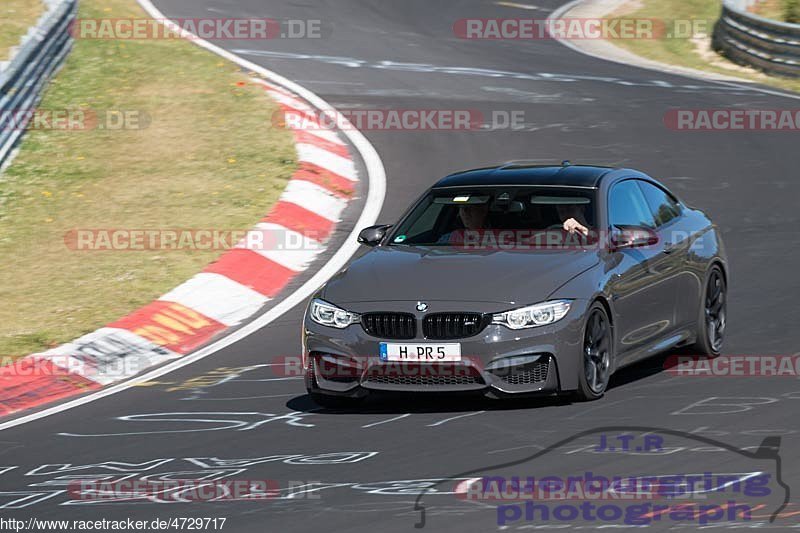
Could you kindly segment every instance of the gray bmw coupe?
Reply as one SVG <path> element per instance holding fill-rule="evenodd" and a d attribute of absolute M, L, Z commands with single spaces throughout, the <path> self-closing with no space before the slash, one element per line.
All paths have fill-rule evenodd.
<path fill-rule="evenodd" d="M 557 166 L 535 166 L 517 163 L 456 173 L 442 179 L 422 195 L 396 225 L 372 226 L 361 231 L 359 242 L 372 248 L 319 290 L 306 309 L 302 337 L 306 387 L 317 404 L 339 407 L 360 400 L 374 391 L 477 391 L 496 398 L 534 394 L 569 394 L 583 401 L 602 397 L 616 369 L 675 347 L 692 346 L 696 354 L 719 354 L 726 326 L 727 261 L 719 231 L 704 213 L 684 204 L 662 184 L 641 172 L 629 169 L 564 164 Z"/>

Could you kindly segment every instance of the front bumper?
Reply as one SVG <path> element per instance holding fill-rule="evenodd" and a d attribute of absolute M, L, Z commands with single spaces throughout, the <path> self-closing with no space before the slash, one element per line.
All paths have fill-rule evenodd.
<path fill-rule="evenodd" d="M 568 314 L 559 321 L 548 326 L 513 331 L 501 325 L 489 325 L 473 337 L 451 340 L 432 340 L 424 338 L 419 327 L 417 338 L 400 340 L 379 338 L 369 335 L 359 323 L 340 330 L 320 325 L 305 317 L 303 331 L 303 353 L 306 387 L 311 392 L 350 397 L 361 397 L 372 391 L 443 392 L 481 392 L 495 396 L 518 395 L 536 393 L 553 393 L 576 390 L 582 365 L 582 337 L 587 300 L 574 300 Z M 461 344 L 462 361 L 455 363 L 395 363 L 380 361 L 380 342 L 401 343 L 446 343 L 457 342 Z M 388 304 L 364 303 L 348 304 L 346 309 L 360 313 L 379 311 L 388 312 L 409 312 L 410 302 L 393 302 Z M 436 312 L 470 309 L 482 312 L 500 312 L 507 309 L 493 309 L 485 304 L 431 302 Z M 420 322 L 426 313 L 413 312 Z"/>

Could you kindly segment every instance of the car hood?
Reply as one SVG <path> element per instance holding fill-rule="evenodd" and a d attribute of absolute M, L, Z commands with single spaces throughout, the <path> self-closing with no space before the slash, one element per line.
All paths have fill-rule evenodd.
<path fill-rule="evenodd" d="M 440 301 L 493 302 L 511 304 L 528 304 L 543 300 L 564 283 L 598 263 L 597 252 L 584 250 L 523 252 L 515 251 L 495 251 L 485 252 L 444 250 L 439 248 L 401 246 L 375 248 L 358 259 L 328 282 L 320 297 L 332 303 L 400 301 Z"/>

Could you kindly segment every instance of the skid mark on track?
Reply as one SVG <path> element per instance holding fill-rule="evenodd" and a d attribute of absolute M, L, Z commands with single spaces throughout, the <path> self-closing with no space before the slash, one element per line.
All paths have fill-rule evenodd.
<path fill-rule="evenodd" d="M 271 382 L 278 381 L 296 380 L 303 379 L 302 377 L 298 376 L 294 376 L 290 377 L 273 378 L 257 379 L 237 379 L 236 382 L 241 383 Z"/>
<path fill-rule="evenodd" d="M 562 92 L 552 93 L 545 93 L 522 90 L 510 87 L 490 86 L 482 86 L 481 90 L 488 92 L 499 93 L 511 98 L 508 99 L 524 102 L 541 104 L 550 103 L 562 105 L 571 104 L 585 104 L 595 102 L 597 98 L 585 97 L 575 97 Z"/>
<path fill-rule="evenodd" d="M 469 413 L 452 417 L 447 418 L 439 421 L 432 424 L 428 424 L 427 427 L 436 427 L 457 419 L 478 415 L 485 413 L 487 411 L 479 411 L 477 412 Z"/>
<path fill-rule="evenodd" d="M 394 417 L 389 419 L 368 424 L 361 426 L 363 428 L 368 428 L 388 423 L 405 418 L 411 415 L 409 414 L 411 413 L 407 413 L 402 415 Z"/>
<path fill-rule="evenodd" d="M 299 83 L 314 84 L 339 85 L 362 86 L 366 85 L 364 83 L 360 82 L 332 81 L 333 80 L 295 80 Z"/>
<path fill-rule="evenodd" d="M 488 451 L 487 454 L 494 454 L 501 453 L 518 450 L 531 448 L 544 449 L 544 446 L 533 444 L 523 445 L 514 447 L 495 450 Z M 539 431 L 541 430 L 536 430 Z"/>
<path fill-rule="evenodd" d="M 287 394 L 266 395 L 246 396 L 242 397 L 220 398 L 213 398 L 198 397 L 182 398 L 181 401 L 243 401 L 259 399 L 277 398 L 284 397 L 293 397 L 298 395 L 295 393 L 291 393 Z"/>
<path fill-rule="evenodd" d="M 529 4 L 525 4 L 507 1 L 498 1 L 494 4 L 499 6 L 527 10 L 533 10 L 538 11 L 549 12 L 553 10 L 545 8 L 538 6 Z"/>

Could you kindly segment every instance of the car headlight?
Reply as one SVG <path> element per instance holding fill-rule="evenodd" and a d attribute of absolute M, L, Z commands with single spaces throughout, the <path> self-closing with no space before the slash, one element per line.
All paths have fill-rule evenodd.
<path fill-rule="evenodd" d="M 322 325 L 342 329 L 360 321 L 360 314 L 349 312 L 325 301 L 320 299 L 313 299 L 309 308 L 309 316 L 315 322 Z"/>
<path fill-rule="evenodd" d="M 551 324 L 563 318 L 569 310 L 571 305 L 571 300 L 553 300 L 493 315 L 492 320 L 492 324 L 500 324 L 512 329 L 521 329 L 541 326 Z"/>

